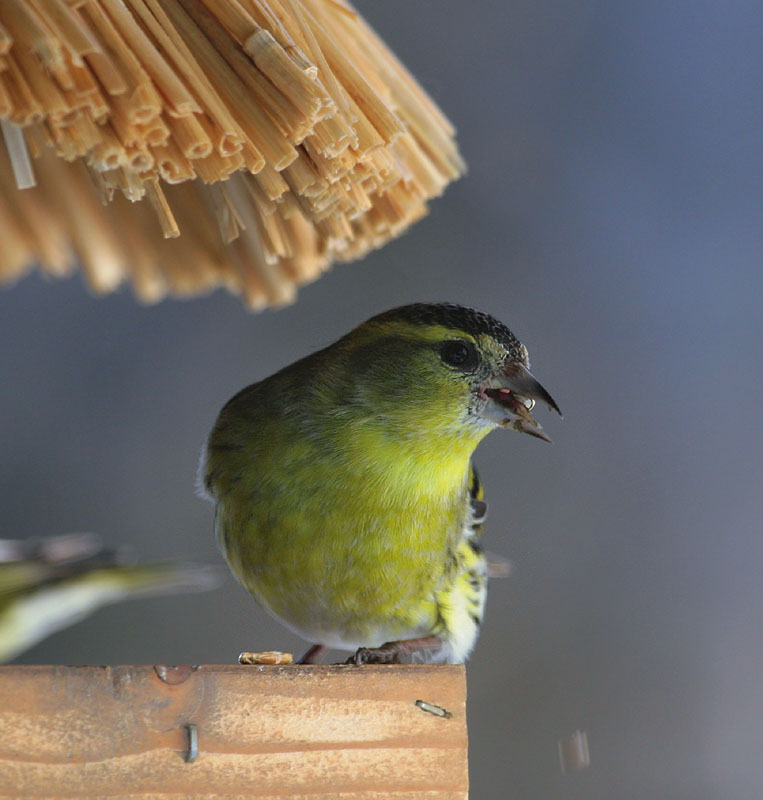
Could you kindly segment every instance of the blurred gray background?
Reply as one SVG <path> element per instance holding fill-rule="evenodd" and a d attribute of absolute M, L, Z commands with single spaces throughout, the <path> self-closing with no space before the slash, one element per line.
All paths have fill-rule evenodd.
<path fill-rule="evenodd" d="M 34 275 L 0 296 L 0 536 L 27 537 L 90 529 L 114 544 L 129 543 L 143 560 L 177 556 L 217 562 L 210 506 L 193 495 L 200 446 L 220 407 L 235 391 L 333 339 L 379 310 L 418 300 L 451 300 L 481 307 L 508 323 L 530 348 L 534 371 L 565 410 L 562 423 L 540 412 L 554 446 L 509 432 L 490 435 L 477 457 L 491 504 L 487 546 L 514 561 L 513 577 L 492 583 L 483 635 L 468 668 L 472 798 L 759 798 L 763 796 L 763 571 L 761 420 L 763 253 L 761 135 L 763 83 L 763 8 L 759 3 L 619 2 L 528 0 L 442 4 L 363 0 L 358 6 L 454 120 L 470 170 L 405 237 L 355 265 L 342 266 L 302 292 L 296 307 L 254 316 L 222 291 L 200 300 L 139 307 L 128 292 L 94 301 L 77 278 L 50 285 Z M 302 650 L 303 644 L 268 618 L 232 580 L 212 594 L 125 603 L 51 638 L 18 659 L 25 663 L 231 663 L 242 648 Z M 593 765 L 581 774 L 561 775 L 555 744 L 578 727 L 588 732 Z"/>

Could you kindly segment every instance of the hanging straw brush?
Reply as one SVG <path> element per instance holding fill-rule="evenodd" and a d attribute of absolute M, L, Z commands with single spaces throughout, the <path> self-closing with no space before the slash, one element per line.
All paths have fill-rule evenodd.
<path fill-rule="evenodd" d="M 333 261 L 356 259 L 400 233 L 427 212 L 427 202 L 464 171 L 449 121 L 363 20 L 344 0 L 1 0 L 0 5 L 0 118 L 5 147 L 0 147 L 0 281 L 12 282 L 36 264 L 48 276 L 66 276 L 78 262 L 92 291 L 109 292 L 128 279 L 141 301 L 156 301 L 168 294 L 190 296 L 221 285 L 241 295 L 251 309 L 291 302 L 299 285 L 317 278 Z"/>

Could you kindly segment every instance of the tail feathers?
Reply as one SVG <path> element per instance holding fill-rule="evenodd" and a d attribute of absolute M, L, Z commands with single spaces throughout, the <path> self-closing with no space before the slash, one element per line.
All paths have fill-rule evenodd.
<path fill-rule="evenodd" d="M 36 540 L 0 540 L 0 603 L 6 595 L 88 575 L 110 576 L 114 587 L 121 585 L 125 592 L 169 593 L 175 591 L 202 591 L 214 588 L 222 581 L 226 571 L 221 567 L 189 564 L 176 561 L 158 562 L 150 564 L 135 564 L 127 548 L 111 549 L 103 547 L 97 535 L 88 533 L 76 533 Z"/>
<path fill-rule="evenodd" d="M 48 582 L 78 575 L 98 567 L 124 563 L 124 553 L 104 548 L 96 535 L 89 533 L 74 533 L 42 539 L 16 540 L 0 539 L 0 600 L 7 594 L 33 588 Z"/>
<path fill-rule="evenodd" d="M 508 577 L 513 571 L 513 566 L 511 561 L 503 557 L 491 552 L 485 551 L 485 555 L 487 567 L 487 576 L 490 578 L 499 578 Z"/>
<path fill-rule="evenodd" d="M 0 563 L 0 662 L 9 660 L 52 633 L 80 621 L 100 607 L 129 598 L 211 590 L 221 583 L 225 574 L 225 568 L 168 561 L 146 564 L 121 564 L 116 554 L 100 549 L 92 539 L 61 541 L 66 537 L 54 537 L 55 546 L 41 548 L 36 545 L 12 546 L 5 542 L 0 554 L 14 557 Z"/>

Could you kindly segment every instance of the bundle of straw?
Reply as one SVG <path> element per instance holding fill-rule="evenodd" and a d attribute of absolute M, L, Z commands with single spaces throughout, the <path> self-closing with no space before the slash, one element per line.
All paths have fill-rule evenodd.
<path fill-rule="evenodd" d="M 6 146 L 0 156 L 0 281 L 11 282 L 37 263 L 46 275 L 64 276 L 79 262 L 93 291 L 109 292 L 128 279 L 141 301 L 156 301 L 169 293 L 189 296 L 222 285 L 240 294 L 251 309 L 290 302 L 298 285 L 314 279 L 334 261 L 355 259 L 397 235 L 427 212 L 426 202 L 464 171 L 450 123 L 373 31 L 344 0 L 3 0 L 0 4 L 0 118 Z"/>

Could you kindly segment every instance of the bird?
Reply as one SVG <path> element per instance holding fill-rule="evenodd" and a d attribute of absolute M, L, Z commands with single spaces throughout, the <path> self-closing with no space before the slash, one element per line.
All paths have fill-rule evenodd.
<path fill-rule="evenodd" d="M 531 413 L 537 399 L 561 416 L 558 405 L 531 373 L 527 349 L 505 325 L 487 313 L 452 303 L 415 303 L 377 314 L 334 343 L 237 392 L 221 409 L 203 450 L 199 473 L 199 491 L 216 505 L 214 526 L 220 548 L 233 574 L 267 612 L 311 644 L 300 663 L 317 663 L 328 649 L 353 651 L 348 663 L 464 663 L 475 645 L 482 620 L 491 564 L 480 540 L 487 507 L 472 455 L 479 442 L 495 428 L 509 428 L 551 441 Z"/>
<path fill-rule="evenodd" d="M 0 539 L 0 663 L 9 661 L 49 635 L 81 620 L 102 606 L 131 598 L 187 591 L 207 591 L 221 582 L 221 567 L 169 561 L 145 563 L 131 563 L 125 552 L 106 549 L 97 535 L 90 533 L 68 533 L 37 539 Z"/>

